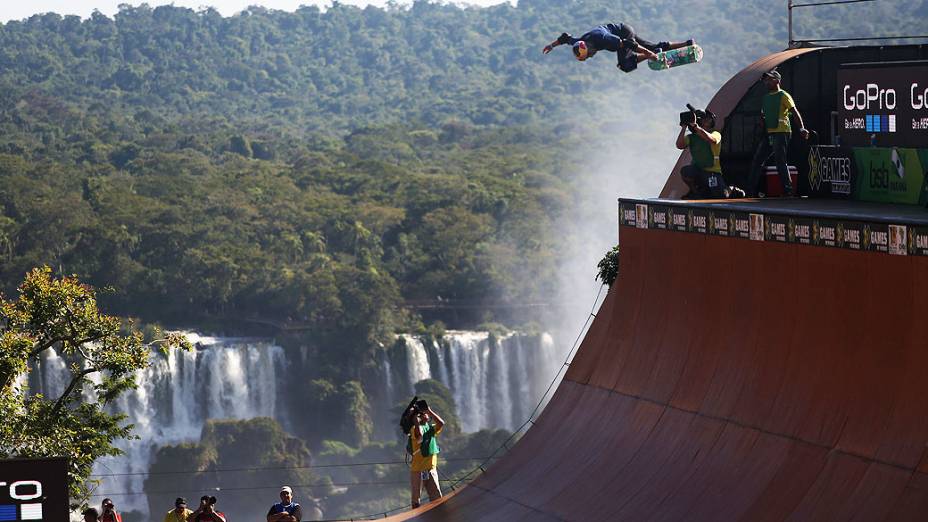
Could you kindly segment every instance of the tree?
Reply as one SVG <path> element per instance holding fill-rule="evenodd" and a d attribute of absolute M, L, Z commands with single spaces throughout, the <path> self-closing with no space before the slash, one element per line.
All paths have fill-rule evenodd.
<path fill-rule="evenodd" d="M 131 437 L 132 425 L 120 425 L 126 416 L 108 413 L 104 408 L 122 393 L 135 386 L 135 372 L 147 366 L 152 346 L 190 348 L 189 344 L 176 334 L 147 343 L 131 323 L 125 325 L 117 317 L 105 315 L 98 309 L 95 291 L 74 277 L 54 277 L 49 267 L 30 270 L 20 287 L 18 300 L 0 299 L 0 420 L 0 458 L 65 456 L 69 458 L 69 493 L 73 502 L 87 499 L 90 472 L 96 458 L 121 453 L 113 444 L 116 439 Z M 28 363 L 38 359 L 44 351 L 55 349 L 70 362 L 70 381 L 59 397 L 28 394 L 21 378 L 28 370 Z M 91 390 L 95 400 L 85 400 L 84 390 Z"/>

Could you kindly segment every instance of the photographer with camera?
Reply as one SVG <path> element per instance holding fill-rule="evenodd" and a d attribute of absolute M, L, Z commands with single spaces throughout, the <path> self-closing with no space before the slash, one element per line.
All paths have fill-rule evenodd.
<path fill-rule="evenodd" d="M 116 510 L 113 501 L 109 498 L 104 498 L 101 504 L 100 522 L 122 522 L 122 517 Z"/>
<path fill-rule="evenodd" d="M 729 197 L 730 193 L 722 176 L 720 163 L 721 133 L 715 129 L 716 117 L 711 111 L 698 110 L 687 103 L 689 111 L 680 114 L 680 130 L 676 142 L 676 147 L 681 150 L 688 148 L 692 158 L 691 164 L 681 168 L 680 174 L 690 191 L 682 199 L 720 199 Z M 688 129 L 691 134 L 685 134 Z"/>
<path fill-rule="evenodd" d="M 405 431 L 408 426 L 407 452 L 413 457 L 410 472 L 411 498 L 411 505 L 413 509 L 420 507 L 420 497 L 423 484 L 428 492 L 430 502 L 442 498 L 437 469 L 437 456 L 440 450 L 436 439 L 441 432 L 445 424 L 443 419 L 429 407 L 426 401 L 414 398 L 405 412 L 401 423 Z"/>
<path fill-rule="evenodd" d="M 221 512 L 217 511 L 215 507 L 218 499 L 214 496 L 203 495 L 200 500 L 200 504 L 196 510 L 187 517 L 187 522 L 227 522 L 225 515 Z"/>

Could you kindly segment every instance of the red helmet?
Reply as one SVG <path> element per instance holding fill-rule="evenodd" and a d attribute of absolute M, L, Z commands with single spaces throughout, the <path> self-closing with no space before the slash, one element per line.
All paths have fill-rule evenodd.
<path fill-rule="evenodd" d="M 573 44 L 573 52 L 576 58 L 581 61 L 585 60 L 589 55 L 589 51 L 585 41 L 579 40 Z"/>

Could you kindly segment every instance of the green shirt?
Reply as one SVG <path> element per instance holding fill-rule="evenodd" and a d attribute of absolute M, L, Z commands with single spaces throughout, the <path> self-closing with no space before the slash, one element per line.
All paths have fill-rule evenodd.
<path fill-rule="evenodd" d="M 781 89 L 765 95 L 762 101 L 762 111 L 764 115 L 765 125 L 768 133 L 791 133 L 791 126 L 789 116 L 796 106 L 793 99 L 789 93 Z"/>
<path fill-rule="evenodd" d="M 684 144 L 689 147 L 692 158 L 692 165 L 700 169 L 716 173 L 721 173 L 720 159 L 721 141 L 721 135 L 719 131 L 713 131 L 708 134 L 713 138 L 713 144 L 707 141 L 698 136 L 691 134 L 684 137 Z"/>

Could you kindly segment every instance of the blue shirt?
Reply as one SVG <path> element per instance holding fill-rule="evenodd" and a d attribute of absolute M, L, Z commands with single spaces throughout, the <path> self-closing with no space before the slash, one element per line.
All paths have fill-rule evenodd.
<path fill-rule="evenodd" d="M 634 51 L 639 48 L 638 43 L 633 39 L 623 37 L 630 33 L 624 29 L 623 23 L 617 24 L 609 23 L 609 24 L 598 26 L 589 31 L 578 38 L 577 39 L 566 34 L 567 38 L 563 38 L 563 43 L 572 45 L 576 42 L 581 40 L 585 42 L 590 56 L 594 55 L 598 50 L 606 50 L 614 52 L 619 52 L 621 48 Z"/>
<path fill-rule="evenodd" d="M 300 521 L 302 517 L 302 511 L 301 507 L 298 503 L 292 502 L 286 506 L 282 503 L 278 503 L 273 505 L 269 510 L 268 515 L 281 513 L 286 512 L 291 515 L 296 517 Z"/>

